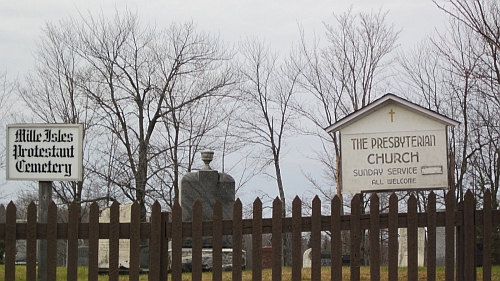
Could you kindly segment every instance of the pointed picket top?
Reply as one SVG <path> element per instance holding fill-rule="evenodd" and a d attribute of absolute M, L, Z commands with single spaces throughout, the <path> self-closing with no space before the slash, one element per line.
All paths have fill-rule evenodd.
<path fill-rule="evenodd" d="M 446 204 L 445 205 L 447 206 L 452 203 L 453 205 L 455 202 L 455 194 L 453 190 L 448 190 L 445 196 L 445 200 Z M 454 209 L 454 204 L 453 207 Z"/>
<path fill-rule="evenodd" d="M 429 194 L 429 196 L 433 195 L 431 196 L 436 196 L 436 195 L 432 189 Z"/>
<path fill-rule="evenodd" d="M 341 203 L 341 200 L 339 195 L 337 194 L 333 197 L 332 202 L 332 206 L 333 204 L 337 204 Z"/>
<path fill-rule="evenodd" d="M 359 194 L 355 194 L 352 199 L 351 202 L 351 213 L 353 213 L 353 208 L 356 207 L 356 209 L 360 209 L 361 207 L 361 201 L 360 196 Z"/>
<path fill-rule="evenodd" d="M 220 208 L 222 208 L 222 204 L 219 198 L 217 198 L 214 204 L 214 209 L 216 205 L 217 206 L 219 207 L 220 204 Z"/>
<path fill-rule="evenodd" d="M 57 206 L 54 201 L 52 201 L 49 203 L 48 210 L 48 215 L 49 219 L 52 215 L 56 216 L 57 212 Z"/>
<path fill-rule="evenodd" d="M 484 193 L 484 202 L 489 202 L 491 205 L 491 193 L 490 189 L 486 189 L 486 191 Z M 485 203 L 484 203 L 485 205 L 487 204 Z"/>
<path fill-rule="evenodd" d="M 317 195 L 313 198 L 312 203 L 312 214 L 315 215 L 317 215 L 316 214 L 320 216 L 321 214 L 321 201 Z"/>
<path fill-rule="evenodd" d="M 370 200 L 372 203 L 374 199 L 375 200 L 379 201 L 379 197 L 377 193 L 374 192 L 370 197 Z"/>
<path fill-rule="evenodd" d="M 31 202 L 28 206 L 28 213 L 33 212 L 33 210 L 36 214 L 37 208 L 36 204 L 32 201 Z"/>
<path fill-rule="evenodd" d="M 295 196 L 294 200 L 293 198 L 292 204 L 300 204 L 301 206 L 302 202 L 299 196 Z"/>
<path fill-rule="evenodd" d="M 194 211 L 199 209 L 200 214 L 202 211 L 202 204 L 200 200 L 198 199 L 196 199 L 193 204 L 192 206 L 193 214 L 196 212 Z"/>
<path fill-rule="evenodd" d="M 395 192 L 393 192 L 390 196 L 389 200 L 390 204 L 397 204 L 398 198 Z"/>
<path fill-rule="evenodd" d="M 242 203 L 240 199 L 238 197 L 233 204 L 233 208 L 236 208 L 236 206 L 242 206 Z"/>
<path fill-rule="evenodd" d="M 96 210 L 99 211 L 99 206 L 97 202 L 95 201 L 93 201 L 90 206 L 90 213 L 91 211 L 91 214 L 94 209 L 98 209 Z"/>
<path fill-rule="evenodd" d="M 471 190 L 469 189 L 468 189 L 465 194 L 464 196 L 464 200 L 466 201 L 471 200 L 469 201 L 474 202 L 474 196 Z"/>
<path fill-rule="evenodd" d="M 180 212 L 182 209 L 178 200 L 176 200 L 175 199 L 174 204 L 172 208 L 172 211 L 175 210 Z"/>
<path fill-rule="evenodd" d="M 380 200 L 378 195 L 376 194 L 378 193 L 373 193 L 370 197 L 370 212 L 377 210 L 378 212 L 380 209 Z M 372 208 L 376 208 L 374 209 Z"/>
<path fill-rule="evenodd" d="M 417 204 L 417 200 L 414 194 L 412 192 L 411 194 L 408 201 L 408 208 L 410 208 L 410 206 L 416 206 Z"/>
<path fill-rule="evenodd" d="M 276 209 L 280 209 L 281 211 L 282 206 L 282 202 L 277 196 L 273 201 L 273 210 Z"/>
<path fill-rule="evenodd" d="M 6 209 L 4 204 L 0 204 L 0 223 L 5 223 L 5 221 Z"/>
<path fill-rule="evenodd" d="M 160 203 L 156 200 L 155 200 L 152 206 L 152 212 L 156 212 L 161 213 L 161 207 Z"/>
<path fill-rule="evenodd" d="M 113 200 L 113 202 L 110 207 L 111 208 L 118 206 L 119 206 L 119 204 L 117 200 Z"/>
<path fill-rule="evenodd" d="M 254 209 L 258 207 L 261 207 L 262 205 L 262 200 L 261 202 L 260 198 L 257 197 L 254 201 L 253 203 L 253 207 Z"/>
<path fill-rule="evenodd" d="M 213 220 L 222 220 L 222 204 L 220 200 L 221 199 L 216 199 L 216 200 L 213 207 Z"/>
<path fill-rule="evenodd" d="M 14 215 L 17 211 L 17 209 L 14 203 L 12 202 L 14 201 L 10 201 L 8 205 L 7 206 L 6 212 L 7 216 L 11 213 L 14 213 Z"/>

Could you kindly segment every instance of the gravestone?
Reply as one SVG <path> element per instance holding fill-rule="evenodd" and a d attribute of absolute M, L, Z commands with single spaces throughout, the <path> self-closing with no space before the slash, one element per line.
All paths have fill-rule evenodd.
<path fill-rule="evenodd" d="M 399 256 L 398 263 L 399 267 L 408 267 L 408 242 L 407 229 L 402 227 L 399 231 Z M 417 240 L 418 248 L 417 252 L 418 260 L 418 266 L 420 267 L 424 266 L 425 252 L 425 247 L 426 235 L 425 228 L 420 227 L 417 232 L 418 237 Z"/>
<path fill-rule="evenodd" d="M 303 267 L 306 268 L 311 268 L 312 264 L 312 248 L 310 248 L 305 251 L 304 250 L 303 259 Z M 321 250 L 321 266 L 331 266 L 331 251 L 327 250 L 323 250 L 322 252 Z M 345 266 L 349 266 L 350 264 L 350 255 L 342 255 L 342 265 Z"/>
<path fill-rule="evenodd" d="M 100 271 L 107 271 L 109 268 L 109 239 L 99 239 L 98 266 Z M 130 240 L 126 239 L 119 239 L 119 268 L 127 269 L 129 268 L 130 250 Z M 131 223 L 131 210 L 132 204 L 123 204 L 119 206 L 119 223 Z M 108 207 L 101 212 L 99 219 L 100 223 L 110 223 L 110 208 Z"/>
<path fill-rule="evenodd" d="M 209 165 L 213 158 L 214 151 L 205 150 L 201 152 L 201 158 L 205 164 L 201 170 L 188 173 L 182 177 L 180 187 L 180 194 L 179 199 L 182 209 L 182 221 L 192 221 L 192 211 L 193 203 L 197 200 L 201 201 L 202 209 L 202 220 L 209 221 L 213 219 L 213 206 L 218 198 L 222 204 L 222 216 L 223 220 L 228 220 L 232 219 L 233 206 L 235 199 L 235 181 L 230 175 L 213 170 Z M 228 236 L 223 238 L 223 247 L 228 248 L 232 248 L 231 238 Z M 211 248 L 211 238 L 203 238 L 203 248 Z M 183 243 L 183 248 L 191 248 L 192 244 L 190 239 L 185 239 Z"/>
<path fill-rule="evenodd" d="M 89 264 L 89 250 L 88 246 L 79 246 L 78 249 L 78 262 L 77 260 L 78 266 L 88 266 Z"/>
<path fill-rule="evenodd" d="M 17 240 L 16 243 L 16 250 L 15 263 L 18 264 L 22 265 L 26 264 L 26 257 L 27 253 L 26 244 L 26 240 Z M 17 218 L 16 223 L 27 223 L 27 220 L 18 219 Z"/>
<path fill-rule="evenodd" d="M 204 163 L 204 167 L 198 171 L 186 173 L 181 179 L 179 200 L 182 208 L 182 221 L 187 222 L 192 221 L 193 215 L 193 205 L 196 200 L 199 200 L 202 206 L 202 221 L 213 221 L 213 207 L 217 199 L 221 201 L 222 207 L 222 220 L 231 220 L 233 215 L 233 206 L 235 199 L 235 181 L 231 176 L 225 173 L 220 173 L 210 167 L 210 163 L 213 159 L 214 151 L 205 150 L 201 152 L 201 158 Z M 203 270 L 212 270 L 212 237 L 203 237 L 202 264 Z M 222 240 L 223 252 L 223 269 L 232 269 L 232 241 L 231 236 L 223 236 Z M 192 255 L 192 238 L 185 238 L 183 242 L 182 257 L 183 271 L 191 271 Z M 246 253 L 243 251 L 243 268 L 246 264 Z"/>

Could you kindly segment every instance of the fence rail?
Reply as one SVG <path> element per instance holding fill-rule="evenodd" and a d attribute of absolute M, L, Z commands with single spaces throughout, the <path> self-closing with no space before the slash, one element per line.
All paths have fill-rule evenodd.
<path fill-rule="evenodd" d="M 418 280 L 417 245 L 417 228 L 427 227 L 427 280 L 436 280 L 436 227 L 445 227 L 445 280 L 475 280 L 476 270 L 475 254 L 476 248 L 476 229 L 482 229 L 483 257 L 483 280 L 491 280 L 492 231 L 494 226 L 500 224 L 500 210 L 491 210 L 491 195 L 488 190 L 484 195 L 483 210 L 477 210 L 474 196 L 468 190 L 462 203 L 456 204 L 453 192 L 448 192 L 445 197 L 445 211 L 436 211 L 436 195 L 431 192 L 428 197 L 427 212 L 417 214 L 417 200 L 413 194 L 409 198 L 406 213 L 400 213 L 396 194 L 390 196 L 388 213 L 380 213 L 379 197 L 374 193 L 370 199 L 370 214 L 362 214 L 360 196 L 355 196 L 351 202 L 351 211 L 350 215 L 341 215 L 342 205 L 338 196 L 331 201 L 331 214 L 326 216 L 321 214 L 321 201 L 317 197 L 312 200 L 312 216 L 302 217 L 302 202 L 297 196 L 292 202 L 292 217 L 281 218 L 281 202 L 277 198 L 273 203 L 272 218 L 262 218 L 262 202 L 258 199 L 253 202 L 253 219 L 242 219 L 242 203 L 237 199 L 234 204 L 232 220 L 222 220 L 222 205 L 217 201 L 214 206 L 212 221 L 201 221 L 201 204 L 197 201 L 193 207 L 193 222 L 182 222 L 181 207 L 175 202 L 171 214 L 162 211 L 157 201 L 152 207 L 150 222 L 140 222 L 140 207 L 135 202 L 132 206 L 130 223 L 119 223 L 119 206 L 116 201 L 110 208 L 110 223 L 99 223 L 99 208 L 95 203 L 90 206 L 89 223 L 79 223 L 80 211 L 77 204 L 70 205 L 68 223 L 57 223 L 57 208 L 53 202 L 49 207 L 48 223 L 36 223 L 37 212 L 35 203 L 29 204 L 26 223 L 16 223 L 16 207 L 12 202 L 7 206 L 4 219 L 0 213 L 0 240 L 5 240 L 5 280 L 16 280 L 15 271 L 16 240 L 26 240 L 27 249 L 26 280 L 36 280 L 36 240 L 47 239 L 48 249 L 48 263 L 47 280 L 56 280 L 56 249 L 57 239 L 68 240 L 67 280 L 77 280 L 78 239 L 88 239 L 89 249 L 88 280 L 98 280 L 98 239 L 109 239 L 109 280 L 118 280 L 119 239 L 130 239 L 130 259 L 129 280 L 139 280 L 139 251 L 141 240 L 149 240 L 150 249 L 149 280 L 181 280 L 182 270 L 182 240 L 186 237 L 192 237 L 192 280 L 202 280 L 202 240 L 204 236 L 212 236 L 213 250 L 213 280 L 222 280 L 222 236 L 231 234 L 233 246 L 232 265 L 232 280 L 242 280 L 242 247 L 243 235 L 252 235 L 252 280 L 262 280 L 262 234 L 272 233 L 272 280 L 282 280 L 282 238 L 290 233 L 292 243 L 292 280 L 302 280 L 302 262 L 301 241 L 303 232 L 310 232 L 312 244 L 311 280 L 321 280 L 321 231 L 331 231 L 331 280 L 342 280 L 342 250 L 341 231 L 350 230 L 350 280 L 360 280 L 361 248 L 362 231 L 369 230 L 370 253 L 369 258 L 371 280 L 380 280 L 380 234 L 382 229 L 388 229 L 388 280 L 398 280 L 398 228 L 406 228 L 408 235 L 408 280 Z M 172 241 L 171 260 L 169 265 L 168 241 Z M 171 276 L 167 271 L 170 267 Z"/>

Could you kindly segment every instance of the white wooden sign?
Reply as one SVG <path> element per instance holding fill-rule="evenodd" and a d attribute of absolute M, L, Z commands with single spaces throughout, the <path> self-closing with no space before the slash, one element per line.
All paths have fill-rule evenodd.
<path fill-rule="evenodd" d="M 82 181 L 82 159 L 83 124 L 14 124 L 7 126 L 7 180 L 59 181 Z"/>
<path fill-rule="evenodd" d="M 340 131 L 341 143 L 341 179 L 342 193 L 357 193 L 365 191 L 428 189 L 448 188 L 447 126 L 459 124 L 457 122 L 425 109 L 393 95 L 388 94 L 372 104 L 329 127 L 327 131 L 331 132 L 336 130 Z"/>

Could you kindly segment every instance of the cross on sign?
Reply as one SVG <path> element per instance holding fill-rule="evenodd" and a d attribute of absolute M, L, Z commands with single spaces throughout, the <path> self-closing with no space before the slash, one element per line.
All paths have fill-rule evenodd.
<path fill-rule="evenodd" d="M 391 122 L 393 122 L 393 117 L 395 116 L 393 116 L 395 113 L 392 108 L 389 113 L 391 116 Z"/>

